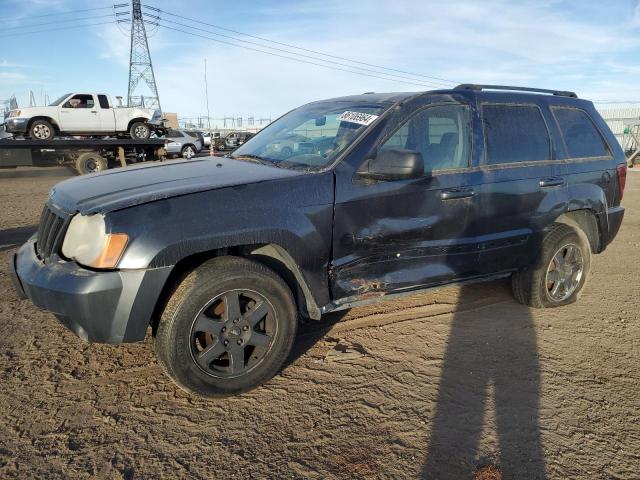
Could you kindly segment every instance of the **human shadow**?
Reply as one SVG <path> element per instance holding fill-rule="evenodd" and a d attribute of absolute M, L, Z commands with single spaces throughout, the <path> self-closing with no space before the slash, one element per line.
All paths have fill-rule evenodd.
<path fill-rule="evenodd" d="M 444 357 L 444 364 L 438 390 L 435 410 L 431 423 L 428 452 L 422 473 L 424 479 L 472 479 L 480 470 L 494 467 L 502 476 L 478 476 L 478 478 L 546 479 L 539 423 L 540 372 L 535 329 L 529 309 L 507 299 L 495 305 L 475 310 L 465 311 L 465 303 L 481 294 L 486 285 L 461 286 L 457 310 L 454 315 Z M 481 435 L 491 412 L 491 397 L 493 401 L 498 452 L 480 451 Z M 504 286 L 493 283 L 493 288 L 509 288 L 505 281 Z"/>

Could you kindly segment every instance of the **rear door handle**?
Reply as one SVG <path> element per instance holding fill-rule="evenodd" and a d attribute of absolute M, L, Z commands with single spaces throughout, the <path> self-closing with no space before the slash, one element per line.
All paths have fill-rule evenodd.
<path fill-rule="evenodd" d="M 443 200 L 448 200 L 466 198 L 473 197 L 476 193 L 470 188 L 459 188 L 455 189 L 444 190 L 440 194 L 440 198 Z"/>
<path fill-rule="evenodd" d="M 561 177 L 547 177 L 549 178 L 544 178 L 540 179 L 539 184 L 539 186 L 544 188 L 547 187 L 562 186 L 565 182 L 563 178 Z"/>

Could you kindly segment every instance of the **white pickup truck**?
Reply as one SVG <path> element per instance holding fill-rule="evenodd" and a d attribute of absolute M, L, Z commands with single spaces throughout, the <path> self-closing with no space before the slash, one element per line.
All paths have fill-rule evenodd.
<path fill-rule="evenodd" d="M 163 133 L 163 124 L 160 111 L 136 107 L 114 107 L 109 96 L 105 94 L 97 94 L 73 93 L 64 95 L 48 106 L 24 108 L 13 110 L 9 113 L 5 126 L 7 132 L 38 140 L 49 140 L 58 135 L 105 136 L 128 134 L 135 139 L 148 139 L 153 132 Z"/>

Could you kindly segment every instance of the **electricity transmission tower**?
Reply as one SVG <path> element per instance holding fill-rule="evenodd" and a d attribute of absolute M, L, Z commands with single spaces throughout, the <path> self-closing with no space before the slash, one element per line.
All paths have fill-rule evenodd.
<path fill-rule="evenodd" d="M 130 51 L 130 58 L 129 81 L 127 101 L 128 106 L 142 106 L 148 108 L 161 110 L 159 97 L 152 65 L 141 6 L 141 0 L 132 0 L 131 48 Z M 142 79 L 151 93 L 147 96 L 136 94 L 136 89 Z"/>

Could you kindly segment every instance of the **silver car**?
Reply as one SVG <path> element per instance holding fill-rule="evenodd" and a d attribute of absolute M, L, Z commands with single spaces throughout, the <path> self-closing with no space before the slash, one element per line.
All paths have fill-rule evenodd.
<path fill-rule="evenodd" d="M 202 150 L 202 143 L 197 137 L 193 137 L 183 130 L 173 129 L 168 129 L 165 136 L 171 143 L 167 143 L 165 147 L 168 156 L 180 155 L 183 157 L 188 159 L 194 156 Z"/>

